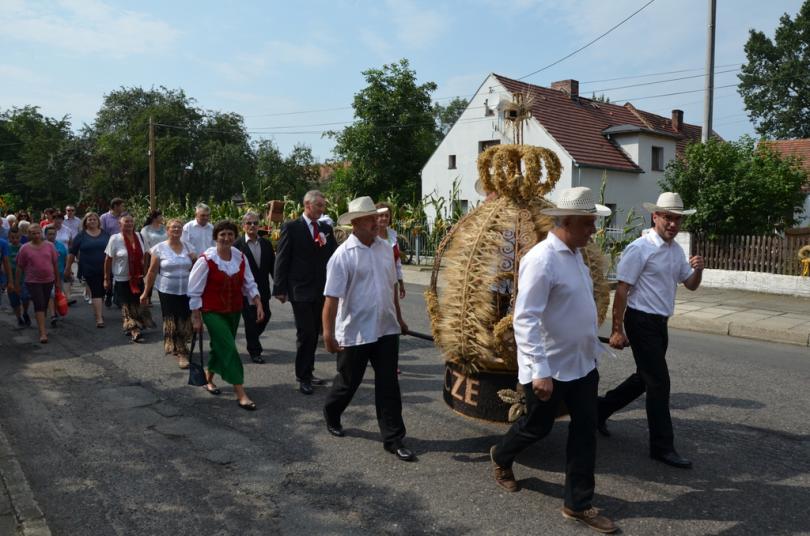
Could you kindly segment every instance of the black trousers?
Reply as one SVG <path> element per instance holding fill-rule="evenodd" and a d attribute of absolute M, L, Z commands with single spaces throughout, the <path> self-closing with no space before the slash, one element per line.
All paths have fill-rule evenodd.
<path fill-rule="evenodd" d="M 524 385 L 527 408 L 527 414 L 516 421 L 495 448 L 494 461 L 501 466 L 510 468 L 516 456 L 526 448 L 547 435 L 552 429 L 560 402 L 564 401 L 570 412 L 570 420 L 567 439 L 564 496 L 564 506 L 576 511 L 580 511 L 590 508 L 594 492 L 595 477 L 597 398 L 599 375 L 596 368 L 582 378 L 566 382 L 553 380 L 553 390 L 550 399 L 544 402 L 536 398 L 530 383 Z"/>
<path fill-rule="evenodd" d="M 298 381 L 309 381 L 313 376 L 315 356 L 319 334 L 321 330 L 321 315 L 324 302 L 322 298 L 313 302 L 291 301 L 294 315 L 296 330 L 296 349 L 295 373 Z"/>
<path fill-rule="evenodd" d="M 674 436 L 669 406 L 670 388 L 670 378 L 665 357 L 668 345 L 667 317 L 651 314 L 627 307 L 624 321 L 626 333 L 630 343 L 637 370 L 623 382 L 612 390 L 607 392 L 599 405 L 599 418 L 603 420 L 624 407 L 646 392 L 646 409 L 649 429 L 650 447 L 652 453 L 664 453 L 674 450 Z"/>
<path fill-rule="evenodd" d="M 339 423 L 341 415 L 348 406 L 361 383 L 369 361 L 375 371 L 375 402 L 377 419 L 384 445 L 389 448 L 396 448 L 400 446 L 406 432 L 402 414 L 401 394 L 397 376 L 398 358 L 397 352 L 399 335 L 387 335 L 373 343 L 349 347 L 338 353 L 337 360 L 337 374 L 325 403 L 324 412 L 326 417 L 330 422 Z"/>
<path fill-rule="evenodd" d="M 261 323 L 256 323 L 257 313 L 257 307 L 243 297 L 243 304 L 242 315 L 244 322 L 244 327 L 247 349 L 250 356 L 253 357 L 259 356 L 263 353 L 263 348 L 260 341 L 260 337 L 263 333 L 271 317 L 269 298 L 260 297 L 265 316 Z"/>

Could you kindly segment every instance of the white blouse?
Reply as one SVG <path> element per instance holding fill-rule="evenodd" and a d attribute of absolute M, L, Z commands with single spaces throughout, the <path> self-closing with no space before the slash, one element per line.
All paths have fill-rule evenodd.
<path fill-rule="evenodd" d="M 243 255 L 238 249 L 231 247 L 231 258 L 228 262 L 220 258 L 215 247 L 210 247 L 197 259 L 192 268 L 189 277 L 187 293 L 190 299 L 189 308 L 193 310 L 202 308 L 202 295 L 206 285 L 209 270 L 206 258 L 212 260 L 222 272 L 230 276 L 239 271 Z M 246 260 L 242 290 L 242 294 L 251 300 L 260 294 L 249 264 Z"/>
<path fill-rule="evenodd" d="M 111 236 L 105 250 L 105 254 L 112 259 L 112 272 L 114 280 L 118 282 L 130 280 L 128 254 L 123 236 L 120 232 Z M 144 247 L 143 241 L 139 233 L 132 233 L 139 241 L 142 251 L 146 251 Z"/>
<path fill-rule="evenodd" d="M 192 267 L 191 252 L 190 247 L 186 244 L 181 242 L 182 246 L 181 252 L 177 253 L 173 250 L 168 241 L 164 241 L 159 243 L 152 248 L 150 252 L 152 256 L 157 257 L 160 261 L 158 274 L 156 280 L 155 288 L 164 294 L 185 295 L 187 291 L 190 271 Z"/>

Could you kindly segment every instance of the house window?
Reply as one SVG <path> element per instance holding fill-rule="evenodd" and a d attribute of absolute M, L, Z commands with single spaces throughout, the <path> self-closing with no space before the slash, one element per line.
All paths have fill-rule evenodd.
<path fill-rule="evenodd" d="M 479 141 L 478 144 L 478 150 L 479 154 L 486 150 L 488 148 L 492 146 L 499 145 L 501 141 L 497 140 L 487 140 L 485 141 Z"/>
<path fill-rule="evenodd" d="M 663 148 L 654 146 L 652 148 L 651 170 L 656 171 L 664 171 L 663 154 Z"/>
<path fill-rule="evenodd" d="M 456 155 L 452 154 L 448 156 L 448 169 L 456 169 Z"/>

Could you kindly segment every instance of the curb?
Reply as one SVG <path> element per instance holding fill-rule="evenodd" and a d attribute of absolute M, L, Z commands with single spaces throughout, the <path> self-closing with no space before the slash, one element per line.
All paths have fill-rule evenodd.
<path fill-rule="evenodd" d="M 23 536 L 51 536 L 51 532 L 45 519 L 44 515 L 34 497 L 28 481 L 1 427 L 0 428 L 0 493 L 7 493 L 11 503 L 17 522 L 17 534 Z"/>

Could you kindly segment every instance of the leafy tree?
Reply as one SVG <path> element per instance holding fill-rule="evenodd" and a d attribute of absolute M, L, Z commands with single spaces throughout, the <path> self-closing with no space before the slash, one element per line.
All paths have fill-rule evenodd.
<path fill-rule="evenodd" d="M 67 202 L 75 202 L 80 180 L 76 173 L 78 166 L 74 152 L 76 140 L 71 132 L 69 118 L 56 119 L 43 116 L 37 107 L 27 106 L 22 108 L 16 108 L 0 113 L 0 192 L 8 194 L 28 206 L 60 205 Z"/>
<path fill-rule="evenodd" d="M 440 137 L 444 137 L 460 117 L 469 104 L 469 100 L 459 97 L 454 97 L 448 104 L 444 106 L 438 103 L 434 103 L 434 111 L 437 127 Z"/>
<path fill-rule="evenodd" d="M 319 177 L 319 167 L 316 163 L 310 147 L 303 144 L 296 144 L 288 156 L 285 158 L 272 140 L 261 140 L 256 147 L 256 157 L 257 161 L 256 172 L 260 193 L 259 197 L 263 199 L 281 199 L 287 197 L 300 201 L 307 191 L 316 187 Z"/>
<path fill-rule="evenodd" d="M 605 96 L 604 92 L 598 96 L 593 91 L 592 95 L 591 100 L 595 102 L 611 103 L 609 102 L 611 102 L 609 97 Z"/>
<path fill-rule="evenodd" d="M 756 130 L 762 136 L 777 138 L 810 138 L 810 0 L 806 0 L 793 20 L 787 13 L 782 16 L 773 41 L 763 33 L 752 29 L 745 47 L 748 62 L 742 66 L 742 72 L 738 75 L 740 80 L 739 90 L 750 118 L 757 123 Z"/>
<path fill-rule="evenodd" d="M 805 194 L 801 193 L 801 186 L 808 178 L 795 159 L 782 157 L 763 145 L 756 147 L 753 138 L 743 137 L 739 142 L 727 142 L 711 139 L 705 144 L 693 143 L 688 146 L 683 157 L 670 161 L 660 185 L 664 190 L 680 192 L 686 206 L 697 208 L 697 213 L 685 219 L 685 226 L 689 231 L 705 233 L 711 237 L 728 234 L 748 235 L 767 234 L 793 226 L 797 223 L 797 215 L 802 213 Z"/>
<path fill-rule="evenodd" d="M 368 85 L 355 96 L 353 103 L 355 122 L 340 131 L 327 134 L 336 140 L 334 153 L 338 160 L 350 163 L 339 183 L 342 188 L 378 198 L 390 192 L 395 192 L 407 198 L 411 198 L 420 192 L 420 171 L 438 143 L 435 117 L 430 95 L 436 88 L 436 84 L 432 82 L 417 84 L 416 73 L 410 68 L 408 60 L 403 59 L 396 63 L 384 65 L 382 69 L 372 69 L 362 72 Z"/>

